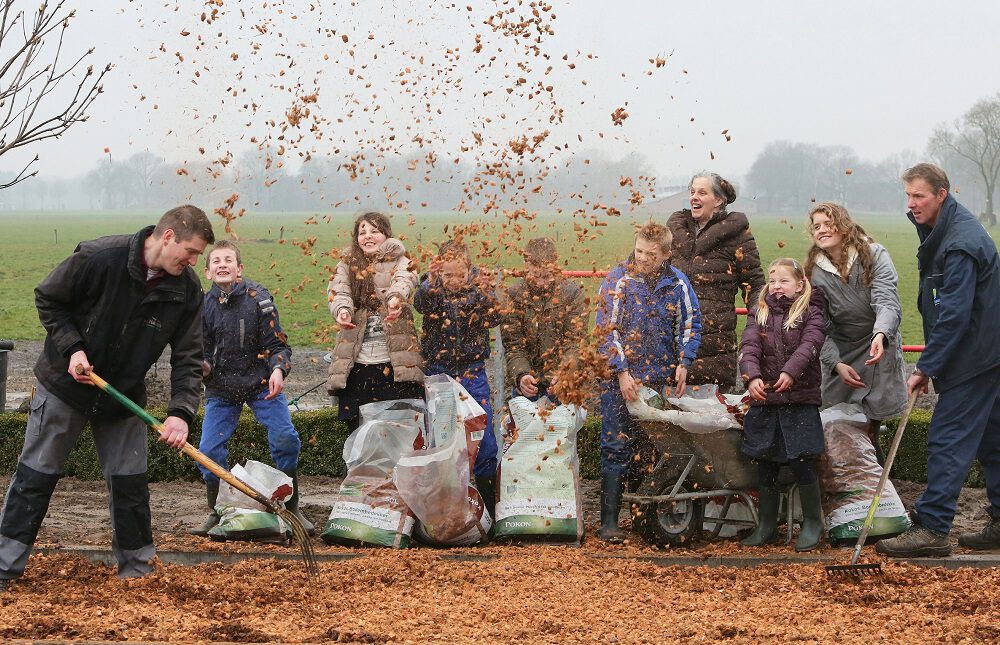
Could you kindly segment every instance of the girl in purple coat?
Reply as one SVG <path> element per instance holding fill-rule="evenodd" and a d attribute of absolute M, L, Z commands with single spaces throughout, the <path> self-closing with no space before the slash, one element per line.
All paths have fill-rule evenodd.
<path fill-rule="evenodd" d="M 819 413 L 821 401 L 821 370 L 819 356 L 825 340 L 825 300 L 821 291 L 812 289 L 805 277 L 802 265 L 794 259 L 779 258 L 770 265 L 767 289 L 762 291 L 758 304 L 750 310 L 740 346 L 740 369 L 752 400 L 744 421 L 744 439 L 742 451 L 758 463 L 760 490 L 759 522 L 754 532 L 741 543 L 746 546 L 757 546 L 769 543 L 776 537 L 779 497 L 776 480 L 779 467 L 786 463 L 795 474 L 799 489 L 803 515 L 802 528 L 795 547 L 797 551 L 810 551 L 819 544 L 824 525 L 819 483 L 814 461 L 824 450 L 824 435 Z"/>

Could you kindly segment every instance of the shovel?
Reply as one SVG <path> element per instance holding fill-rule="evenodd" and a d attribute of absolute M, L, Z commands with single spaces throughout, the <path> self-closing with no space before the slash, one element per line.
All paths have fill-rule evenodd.
<path fill-rule="evenodd" d="M 883 574 L 879 563 L 857 564 L 860 554 L 872 525 L 882 492 L 888 479 L 890 471 L 903 435 L 904 430 L 917 398 L 916 389 L 911 395 L 903 412 L 883 467 L 883 471 L 851 559 L 850 564 L 844 565 L 831 565 L 826 567 L 826 574 L 844 576 L 875 576 Z"/>
<path fill-rule="evenodd" d="M 308 577 L 319 578 L 318 565 L 307 533 L 299 519 L 282 505 L 256 490 L 208 457 L 186 441 L 180 451 L 191 458 L 224 481 L 280 517 L 288 524 L 301 549 Z M 96 374 L 92 372 L 87 375 L 94 384 L 140 418 L 154 431 L 160 434 L 164 429 L 163 424 Z M 81 375 L 85 372 L 83 366 L 77 366 L 76 373 Z"/>

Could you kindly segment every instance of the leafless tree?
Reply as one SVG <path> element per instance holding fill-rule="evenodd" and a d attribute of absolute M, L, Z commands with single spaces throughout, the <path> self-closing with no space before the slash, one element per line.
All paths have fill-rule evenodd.
<path fill-rule="evenodd" d="M 87 120 L 87 110 L 103 89 L 101 83 L 111 64 L 96 72 L 91 64 L 82 69 L 84 61 L 94 52 L 93 47 L 78 57 L 71 55 L 68 61 L 63 48 L 65 34 L 75 16 L 75 11 L 66 9 L 64 0 L 53 3 L 44 1 L 40 4 L 14 0 L 0 0 L 0 155 L 43 140 L 61 136 L 71 125 Z M 38 159 L 37 154 L 12 180 L 0 181 L 0 189 L 7 188 L 37 174 L 37 170 L 29 172 Z"/>
<path fill-rule="evenodd" d="M 988 226 L 994 226 L 997 222 L 993 199 L 1000 173 L 1000 93 L 992 97 L 981 99 L 950 127 L 942 126 L 936 129 L 931 138 L 929 148 L 936 154 L 945 157 L 955 155 L 968 161 L 977 169 L 985 187 L 985 212 L 982 217 L 983 223 Z"/>

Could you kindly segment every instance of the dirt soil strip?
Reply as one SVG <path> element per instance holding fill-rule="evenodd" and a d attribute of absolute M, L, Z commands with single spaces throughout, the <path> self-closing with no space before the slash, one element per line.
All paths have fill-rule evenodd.
<path fill-rule="evenodd" d="M 388 643 L 393 642 L 716 642 L 808 641 L 813 642 L 997 642 L 1000 638 L 1000 568 L 948 570 L 885 562 L 883 577 L 850 582 L 825 575 L 822 565 L 764 565 L 751 569 L 659 566 L 631 558 L 593 558 L 581 549 L 535 546 L 507 549 L 497 561 L 456 563 L 427 548 L 407 551 L 371 550 L 366 557 L 321 564 L 322 582 L 310 585 L 298 562 L 250 559 L 232 565 L 206 564 L 190 567 L 162 564 L 146 578 L 119 580 L 112 569 L 71 555 L 34 555 L 26 576 L 0 597 L 0 638 L 129 641 L 330 642 Z"/>

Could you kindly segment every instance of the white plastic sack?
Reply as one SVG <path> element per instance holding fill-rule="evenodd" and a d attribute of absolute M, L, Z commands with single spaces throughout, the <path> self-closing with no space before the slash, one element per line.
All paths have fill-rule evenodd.
<path fill-rule="evenodd" d="M 425 421 L 427 409 L 424 399 L 399 399 L 401 400 L 379 401 L 363 405 L 359 407 L 360 425 L 372 420 L 391 421 L 414 426 L 420 428 L 425 444 L 427 443 L 427 434 Z"/>
<path fill-rule="evenodd" d="M 486 430 L 486 413 L 479 403 L 454 379 L 445 374 L 426 379 L 431 447 L 426 450 L 417 450 L 401 458 L 394 471 L 393 480 L 400 495 L 419 521 L 416 535 L 423 541 L 437 545 L 470 545 L 485 539 L 492 523 L 478 492 L 472 484 L 472 474 L 480 443 Z"/>
<path fill-rule="evenodd" d="M 246 540 L 283 539 L 290 534 L 290 530 L 282 519 L 262 505 L 224 481 L 221 481 L 215 510 L 220 516 L 219 524 L 209 531 L 209 536 L 226 540 Z M 250 487 L 275 501 L 284 501 L 293 494 L 293 479 L 286 474 L 266 464 L 251 460 L 245 466 L 237 465 L 232 469 L 232 474 Z"/>
<path fill-rule="evenodd" d="M 682 397 L 668 397 L 664 399 L 661 394 L 645 386 L 640 387 L 639 397 L 636 401 L 626 402 L 629 413 L 638 420 L 667 422 L 680 427 L 691 433 L 698 434 L 709 434 L 728 429 L 742 429 L 741 415 L 734 411 L 742 409 L 741 397 L 737 395 L 722 395 L 721 401 L 714 385 L 700 386 L 698 390 L 689 387 Z M 658 409 L 655 405 L 665 402 L 677 409 Z"/>
<path fill-rule="evenodd" d="M 504 421 L 504 444 L 498 474 L 499 499 L 496 506 L 495 536 L 500 537 L 527 537 L 579 542 L 583 535 L 583 526 L 577 445 L 577 433 L 586 421 L 587 411 L 578 405 L 553 405 L 545 396 L 534 403 L 524 397 L 515 397 L 508 402 L 508 414 Z"/>
<path fill-rule="evenodd" d="M 858 404 L 841 403 L 821 411 L 829 469 L 824 469 L 822 487 L 830 501 L 827 516 L 828 536 L 831 541 L 845 540 L 850 541 L 858 538 L 883 470 L 877 460 L 875 451 L 867 432 L 868 420 Z M 911 522 L 890 479 L 883 490 L 869 535 L 873 537 L 895 535 L 908 529 Z"/>
<path fill-rule="evenodd" d="M 374 545 L 407 548 L 413 530 L 414 518 L 410 510 L 400 497 L 392 480 L 392 472 L 401 457 L 413 451 L 415 446 L 422 445 L 422 429 L 415 423 L 401 423 L 390 421 L 371 420 L 362 425 L 349 436 L 344 446 L 344 458 L 348 470 L 321 536 L 325 542 L 353 545 Z"/>

